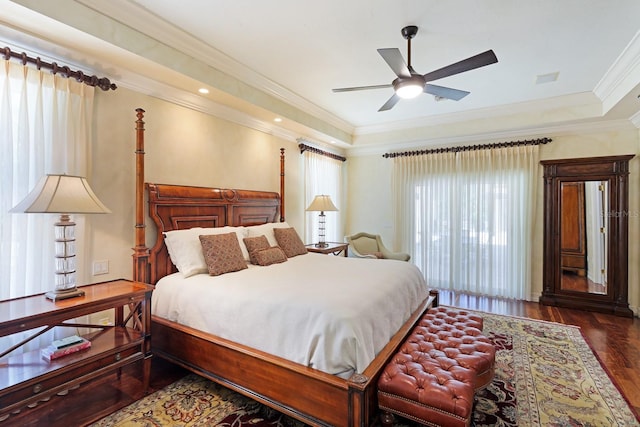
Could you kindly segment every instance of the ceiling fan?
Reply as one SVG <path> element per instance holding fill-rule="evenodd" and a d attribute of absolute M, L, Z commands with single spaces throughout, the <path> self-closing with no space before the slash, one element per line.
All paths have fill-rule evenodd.
<path fill-rule="evenodd" d="M 393 87 L 395 92 L 392 97 L 377 111 L 391 110 L 401 98 L 407 99 L 416 97 L 423 92 L 433 95 L 438 99 L 449 99 L 457 101 L 463 98 L 471 92 L 426 83 L 432 81 L 499 62 L 492 49 L 423 75 L 416 73 L 411 64 L 411 40 L 418 32 L 418 26 L 406 26 L 400 31 L 407 41 L 408 65 L 404 60 L 398 48 L 376 49 L 398 77 L 389 84 L 342 88 L 335 88 L 332 92 L 344 92 Z"/>

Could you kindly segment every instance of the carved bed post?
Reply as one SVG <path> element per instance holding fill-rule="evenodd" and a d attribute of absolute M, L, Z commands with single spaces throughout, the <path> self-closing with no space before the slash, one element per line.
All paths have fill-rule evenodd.
<path fill-rule="evenodd" d="M 144 212 L 144 122 L 143 120 L 145 111 L 141 108 L 136 108 L 136 149 L 135 153 L 136 157 L 135 211 L 136 222 L 135 227 L 135 245 L 133 257 L 133 280 L 146 283 L 150 283 L 149 279 L 149 248 L 146 247 Z"/>
<path fill-rule="evenodd" d="M 280 207 L 280 222 L 285 222 L 285 154 L 284 156 L 285 149 L 280 147 Z"/>

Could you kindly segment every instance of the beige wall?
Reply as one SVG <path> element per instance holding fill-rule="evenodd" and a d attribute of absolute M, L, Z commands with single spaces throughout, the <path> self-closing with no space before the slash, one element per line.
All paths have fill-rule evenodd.
<path fill-rule="evenodd" d="M 148 182 L 263 190 L 280 192 L 280 147 L 286 148 L 286 220 L 300 232 L 303 225 L 303 200 L 299 184 L 301 175 L 298 149 L 296 141 L 288 141 L 186 108 L 120 87 L 116 91 L 96 93 L 93 134 L 91 184 L 98 197 L 112 210 L 112 214 L 88 216 L 89 229 L 85 239 L 85 264 L 79 273 L 81 281 L 90 283 L 118 278 L 132 278 L 131 249 L 134 245 L 135 204 L 135 108 L 145 109 L 145 175 Z M 96 276 L 90 275 L 92 262 L 97 260 L 109 260 L 109 274 Z M 154 227 L 149 223 L 147 229 L 148 245 L 153 244 Z"/>
<path fill-rule="evenodd" d="M 398 246 L 394 241 L 391 184 L 392 160 L 383 158 L 380 154 L 349 158 L 348 192 L 349 196 L 347 210 L 346 233 L 350 234 L 360 231 L 374 232 L 382 235 L 384 241 L 397 250 L 407 250 Z M 541 160 L 580 157 L 631 154 L 640 155 L 639 134 L 637 129 L 620 131 L 590 132 L 560 135 L 547 135 L 553 139 L 552 143 L 541 146 L 540 152 Z M 640 157 L 635 157 L 630 163 L 630 180 L 629 193 L 630 197 L 629 240 L 629 303 L 637 314 L 640 306 L 640 243 L 638 239 L 640 235 Z M 539 174 L 533 244 L 532 287 L 532 299 L 537 299 L 542 291 L 542 258 L 543 230 L 542 203 L 543 197 L 542 170 L 540 166 Z M 476 143 L 489 143 L 497 141 L 480 141 Z"/>
<path fill-rule="evenodd" d="M 116 92 L 97 93 L 94 119 L 91 183 L 98 196 L 114 213 L 88 217 L 89 230 L 85 238 L 85 264 L 80 272 L 80 281 L 89 283 L 132 276 L 131 257 L 134 240 L 135 108 L 145 108 L 146 180 L 152 182 L 279 191 L 279 147 L 287 149 L 286 178 L 286 220 L 302 232 L 304 214 L 301 165 L 295 141 L 288 141 L 120 87 Z M 351 156 L 347 163 L 347 208 L 344 213 L 346 222 L 345 234 L 366 231 L 379 233 L 392 248 L 399 249 L 394 241 L 391 184 L 392 161 L 378 154 L 367 156 Z M 552 135 L 553 143 L 541 147 L 541 160 L 546 159 L 639 153 L 640 132 L 631 130 Z M 637 313 L 640 306 L 640 246 L 636 237 L 640 235 L 640 216 L 630 215 L 629 286 L 630 304 Z M 542 288 L 542 169 L 540 169 L 533 244 L 534 250 L 532 277 L 533 299 L 538 298 Z M 630 213 L 640 213 L 640 157 L 631 160 L 630 191 Z M 91 276 L 91 264 L 97 260 L 109 260 L 109 275 Z M 147 224 L 148 245 L 152 244 L 155 230 Z"/>

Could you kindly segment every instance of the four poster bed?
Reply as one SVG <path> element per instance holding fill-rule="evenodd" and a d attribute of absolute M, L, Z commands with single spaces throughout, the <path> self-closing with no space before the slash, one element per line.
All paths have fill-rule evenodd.
<path fill-rule="evenodd" d="M 280 192 L 210 188 L 144 183 L 144 110 L 137 108 L 136 135 L 136 219 L 133 279 L 156 286 L 152 298 L 151 343 L 154 356 L 161 357 L 311 425 L 326 426 L 369 426 L 374 422 L 377 409 L 376 383 L 384 366 L 427 308 L 435 304 L 418 269 L 411 264 L 393 260 L 376 261 L 339 257 L 310 253 L 292 257 L 265 267 L 252 265 L 231 273 L 213 276 L 195 273 L 186 278 L 176 253 L 174 236 L 188 234 L 190 243 L 213 229 L 241 233 L 273 233 L 269 227 L 287 227 L 284 217 L 284 148 L 280 152 L 281 171 Z M 144 191 L 148 195 L 148 213 L 157 227 L 154 245 L 149 249 L 145 244 Z M 383 341 L 363 344 L 369 336 L 384 336 Z M 361 283 L 364 276 L 368 281 L 377 279 L 366 275 L 380 277 L 385 283 Z M 239 305 L 231 305 L 237 294 L 245 292 L 244 301 L 238 297 Z M 201 318 L 214 319 L 210 330 Z M 195 297 L 186 300 L 189 289 L 195 290 Z M 303 313 L 302 317 L 291 317 L 296 310 Z M 326 273 L 335 270 L 342 278 Z M 346 304 L 334 310 L 333 303 Z M 366 297 L 356 296 L 359 288 Z"/>

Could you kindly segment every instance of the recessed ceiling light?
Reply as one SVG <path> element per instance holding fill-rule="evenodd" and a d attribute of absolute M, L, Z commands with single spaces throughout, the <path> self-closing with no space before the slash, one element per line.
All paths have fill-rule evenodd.
<path fill-rule="evenodd" d="M 198 92 L 202 94 L 208 94 L 209 92 L 209 90 L 205 88 L 202 88 L 198 89 Z"/>
<path fill-rule="evenodd" d="M 274 117 L 274 122 L 282 122 L 282 118 L 278 117 L 276 117 L 275 119 Z"/>
<path fill-rule="evenodd" d="M 558 78 L 559 72 L 555 72 L 551 73 L 538 75 L 536 77 L 535 83 L 537 84 L 541 84 L 553 82 L 557 80 Z"/>

